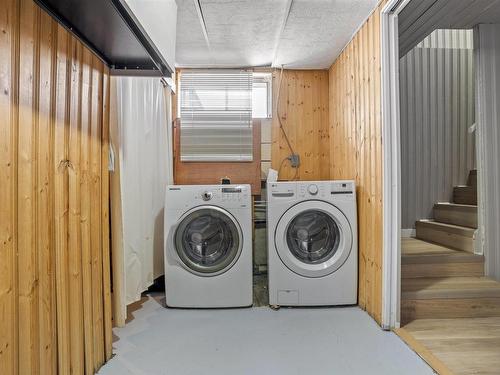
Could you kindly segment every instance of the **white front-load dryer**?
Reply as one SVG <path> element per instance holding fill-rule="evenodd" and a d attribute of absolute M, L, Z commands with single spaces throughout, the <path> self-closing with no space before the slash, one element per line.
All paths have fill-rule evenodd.
<path fill-rule="evenodd" d="M 166 303 L 167 307 L 202 308 L 244 307 L 252 305 L 252 237 L 251 190 L 249 185 L 174 185 L 167 187 L 165 209 L 165 273 Z"/>
<path fill-rule="evenodd" d="M 357 303 L 358 256 L 357 239 L 357 221 L 355 183 L 351 181 L 319 181 L 317 182 L 268 182 L 267 190 L 269 301 L 271 306 L 302 306 L 349 305 Z"/>

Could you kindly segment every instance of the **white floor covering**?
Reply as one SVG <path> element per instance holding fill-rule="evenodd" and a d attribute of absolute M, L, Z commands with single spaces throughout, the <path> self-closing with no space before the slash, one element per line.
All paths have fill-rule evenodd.
<path fill-rule="evenodd" d="M 98 375 L 118 375 L 133 374 L 137 375 L 186 374 L 316 374 L 371 374 L 396 375 L 411 374 L 422 375 L 435 373 L 393 333 L 384 331 L 363 311 L 356 307 L 328 308 L 283 308 L 276 312 L 266 307 L 219 310 L 197 310 L 167 309 L 163 307 L 161 298 L 147 297 L 139 310 L 133 311 L 133 319 L 123 328 L 114 328 L 114 357 L 99 371 Z"/>

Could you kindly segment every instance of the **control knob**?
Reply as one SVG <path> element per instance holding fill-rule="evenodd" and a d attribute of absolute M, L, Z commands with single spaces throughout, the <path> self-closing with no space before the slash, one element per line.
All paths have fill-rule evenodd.
<path fill-rule="evenodd" d="M 208 201 L 212 199 L 213 193 L 209 191 L 205 191 L 202 195 L 202 199 L 205 201 Z"/>
<path fill-rule="evenodd" d="M 318 194 L 318 186 L 316 184 L 312 184 L 310 185 L 309 185 L 307 189 L 308 189 L 309 194 L 314 195 Z"/>

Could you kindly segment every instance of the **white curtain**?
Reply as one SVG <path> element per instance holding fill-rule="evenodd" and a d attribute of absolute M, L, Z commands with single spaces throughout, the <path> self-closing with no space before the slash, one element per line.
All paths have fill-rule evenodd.
<path fill-rule="evenodd" d="M 155 278 L 163 274 L 163 215 L 166 184 L 172 183 L 172 149 L 170 89 L 164 87 L 159 78 L 127 77 L 117 77 L 117 104 L 119 136 L 118 157 L 120 165 L 120 178 L 122 213 L 125 304 L 129 304 L 140 299 L 141 295 L 153 282 Z"/>

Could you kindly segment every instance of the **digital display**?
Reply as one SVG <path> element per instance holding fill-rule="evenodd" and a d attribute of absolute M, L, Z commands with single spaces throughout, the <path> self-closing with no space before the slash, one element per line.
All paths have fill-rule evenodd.
<path fill-rule="evenodd" d="M 240 188 L 222 188 L 222 193 L 241 193 L 242 191 L 242 189 Z"/>

